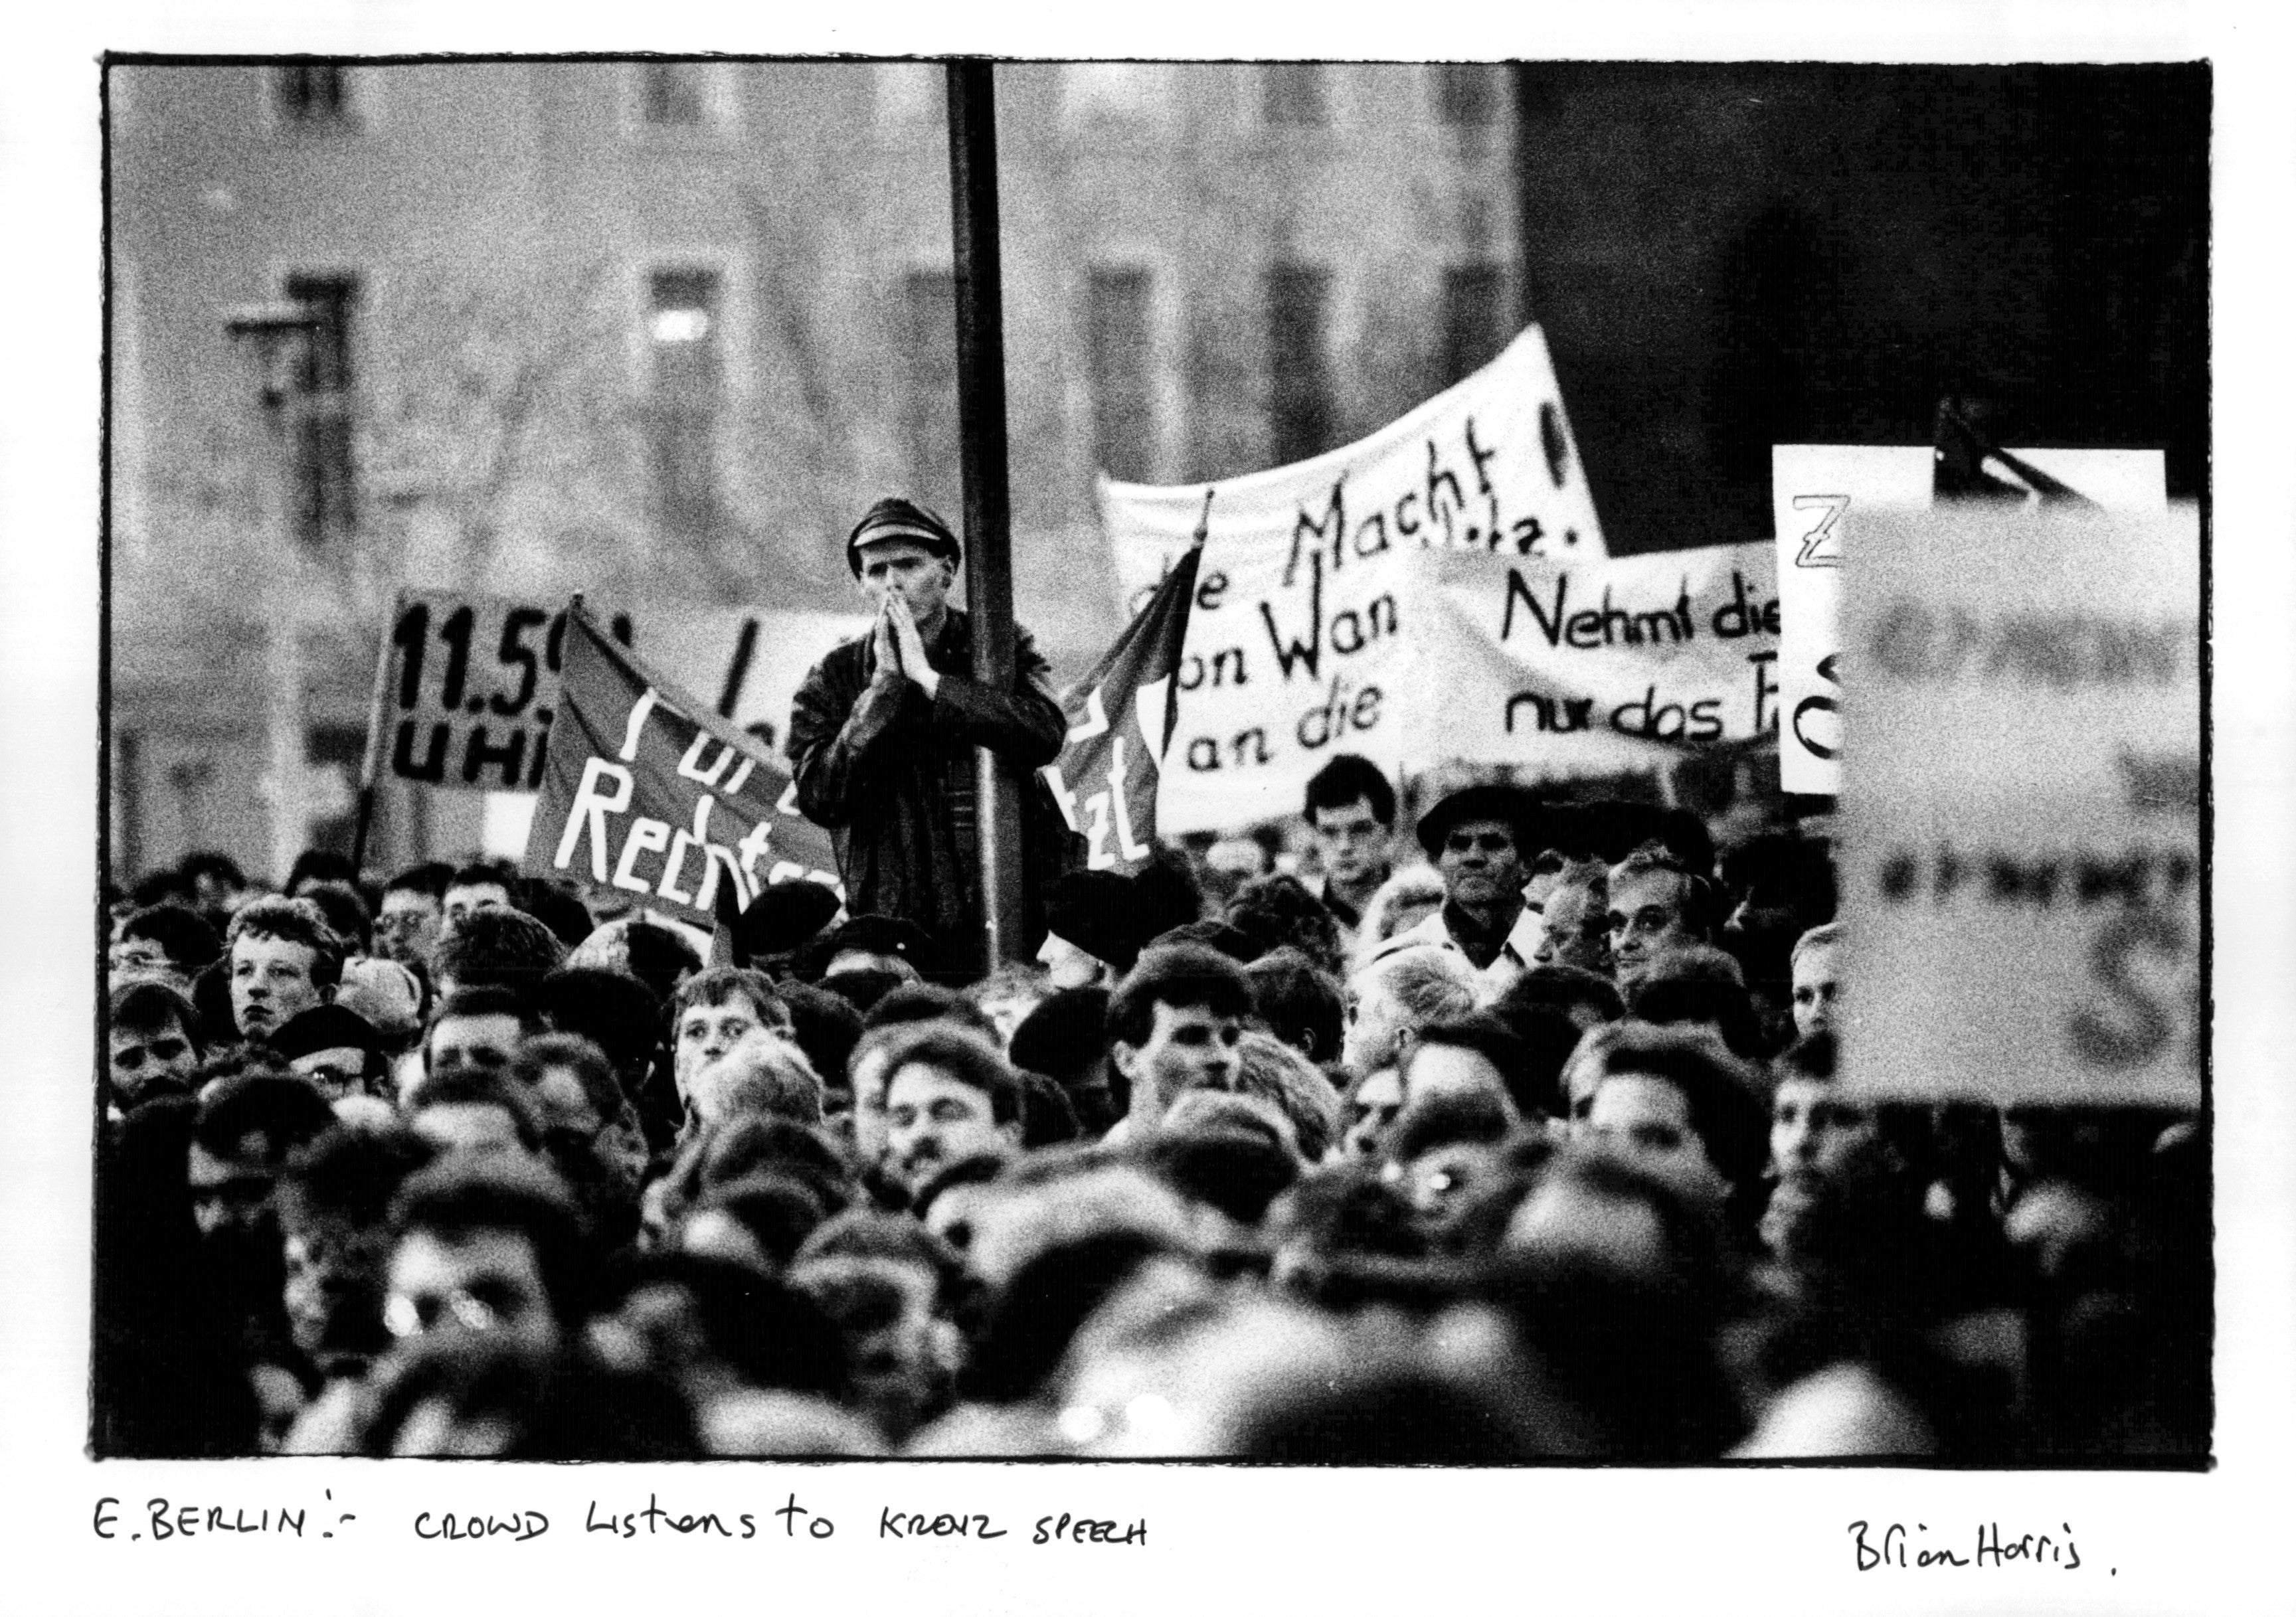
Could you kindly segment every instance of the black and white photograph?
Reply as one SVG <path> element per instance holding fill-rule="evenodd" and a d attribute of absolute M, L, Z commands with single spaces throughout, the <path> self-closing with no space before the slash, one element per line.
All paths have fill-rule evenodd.
<path fill-rule="evenodd" d="M 1644 1555 L 1624 1519 L 1566 1545 L 1574 1512 L 1793 1512 L 1700 1521 L 1640 1599 L 1759 1605 L 1756 1534 L 1800 1576 L 1784 1609 L 2156 1609 L 2179 1585 L 2141 1499 L 2199 1515 L 2286 1423 L 2288 1276 L 2237 1283 L 2288 1254 L 2287 865 L 2286 670 L 2234 644 L 2289 579 L 2284 453 L 2261 505 L 2218 275 L 2260 223 L 2224 189 L 2243 163 L 2296 182 L 2296 149 L 2227 134 L 2258 83 L 2218 32 L 1933 47 L 1542 49 L 1521 23 L 1492 42 L 1095 48 L 696 34 L 462 38 L 337 22 L 308 31 L 120 32 L 92 58 L 75 267 L 91 270 L 85 500 L 9 545 L 53 548 L 88 588 L 53 616 L 84 644 L 73 860 L 44 979 L 65 1068 L 34 1071 L 62 1260 L 62 1533 L 152 1589 L 191 1562 L 465 1568 L 464 1597 L 513 1598 L 521 1565 L 637 1598 L 660 1576 L 863 1578 L 949 1611 L 1283 1600 L 1234 1570 L 1263 1500 L 1337 1610 L 1405 1599 L 1447 1552 L 1389 1545 L 1351 1586 L 1344 1518 L 1388 1505 L 1544 1558 Z M 2221 1559 L 2195 1609 L 2270 1609 Z M 98 1581 L 70 1609 L 148 1609 Z"/>

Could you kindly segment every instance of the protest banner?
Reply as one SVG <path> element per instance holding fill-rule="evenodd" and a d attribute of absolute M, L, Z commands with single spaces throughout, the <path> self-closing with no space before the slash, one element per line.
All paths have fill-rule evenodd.
<path fill-rule="evenodd" d="M 1180 664 L 1201 554 L 1201 542 L 1187 552 L 1094 669 L 1062 701 L 1069 726 L 1060 758 L 1041 771 L 1070 829 L 1086 838 L 1088 868 L 1135 870 L 1147 862 L 1156 845 L 1158 798 L 1164 759 L 1177 726 L 1179 703 L 1172 684 Z"/>
<path fill-rule="evenodd" d="M 1335 752 L 1359 752 L 1393 774 L 1406 751 L 1397 704 L 1418 636 L 1403 603 L 1419 559 L 1439 549 L 1528 558 L 1606 554 L 1541 333 L 1532 326 L 1485 368 L 1364 440 L 1309 460 L 1209 485 L 1214 502 L 1177 688 L 1184 700 L 1157 809 L 1164 833 L 1230 827 L 1296 811 L 1308 779 Z M 1102 513 L 1128 606 L 1136 607 L 1192 547 L 1208 486 L 1156 488 L 1103 482 Z"/>
<path fill-rule="evenodd" d="M 560 705 L 560 676 L 567 615 L 555 608 L 529 602 L 434 591 L 402 591 L 381 648 L 363 784 L 370 784 L 383 768 L 400 781 L 438 788 L 532 792 L 543 778 L 546 740 Z M 627 645 L 634 633 L 628 613 L 613 618 L 613 636 Z"/>
<path fill-rule="evenodd" d="M 1847 585 L 1850 662 L 1842 808 L 1845 1071 L 1855 1088 L 1877 1097 L 2094 1104 L 2197 1104 L 2199 1092 L 2200 590 L 2198 521 L 2189 506 L 2152 515 L 1956 505 L 1925 513 L 1853 513 Z"/>
<path fill-rule="evenodd" d="M 1841 586 L 1844 519 L 1854 507 L 1925 508 L 1931 505 L 1935 453 L 1928 447 L 1782 445 L 1773 448 L 1774 533 L 1784 628 L 1778 659 L 1781 785 L 1788 792 L 1833 795 L 1841 789 Z M 2008 452 L 2108 509 L 2158 510 L 2166 505 L 2163 456 L 2157 450 L 2021 449 Z"/>
<path fill-rule="evenodd" d="M 831 837 L 796 811 L 793 777 L 775 757 L 627 649 L 609 640 L 578 602 L 568 612 L 560 707 L 521 866 L 529 874 L 556 875 L 624 889 L 701 927 L 712 926 L 719 882 L 730 882 L 742 909 L 768 883 L 792 879 L 818 880 L 841 891 Z"/>
<path fill-rule="evenodd" d="M 1453 553 L 1428 557 L 1416 605 L 1425 633 L 1406 712 L 1414 761 L 1457 760 L 1518 766 L 1531 778 L 1566 778 L 1651 767 L 1700 744 L 1753 739 L 1776 724 L 1775 653 L 1780 620 L 1770 546 L 1752 544 L 1617 557 L 1509 557 Z"/>

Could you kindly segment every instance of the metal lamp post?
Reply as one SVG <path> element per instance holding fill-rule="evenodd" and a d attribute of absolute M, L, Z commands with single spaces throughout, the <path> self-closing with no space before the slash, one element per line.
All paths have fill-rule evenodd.
<path fill-rule="evenodd" d="M 263 435 L 270 450 L 271 470 L 266 503 L 273 520 L 266 523 L 279 547 L 279 565 L 271 570 L 266 602 L 266 725 L 273 878 L 283 883 L 308 833 L 305 808 L 305 722 L 299 603 L 293 587 L 293 503 L 290 493 L 289 398 L 294 390 L 293 372 L 320 320 L 304 303 L 287 301 L 235 307 L 226 311 L 225 328 L 229 338 L 252 357 L 257 370 Z"/>

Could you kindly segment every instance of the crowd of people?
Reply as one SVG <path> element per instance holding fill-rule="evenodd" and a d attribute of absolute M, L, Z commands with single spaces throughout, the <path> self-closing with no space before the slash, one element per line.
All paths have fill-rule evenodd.
<path fill-rule="evenodd" d="M 1695 815 L 1632 803 L 1556 804 L 1489 784 L 1443 795 L 1399 838 L 1397 797 L 1378 768 L 1341 757 L 1315 779 L 1292 833 L 1161 847 L 1138 873 L 1070 872 L 1047 885 L 1039 959 L 970 980 L 926 926 L 842 907 L 826 885 L 774 887 L 717 940 L 589 891 L 483 863 L 418 865 L 379 883 L 313 852 L 278 892 L 256 892 L 217 855 L 149 877 L 114 905 L 97 1178 L 94 1443 L 105 1455 L 350 1453 L 631 1458 L 738 1455 L 1216 1456 L 1298 1463 L 1699 1462 L 1730 1457 L 1881 1455 L 1992 1463 L 2206 1452 L 2210 1265 L 2205 1143 L 2196 1116 L 1875 1105 L 1841 1088 L 1834 1038 L 1845 1018 L 1825 843 L 1776 831 L 1721 850 Z"/>

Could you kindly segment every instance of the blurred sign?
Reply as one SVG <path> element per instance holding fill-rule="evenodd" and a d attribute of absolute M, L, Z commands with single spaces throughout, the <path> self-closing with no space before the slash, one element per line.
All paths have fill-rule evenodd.
<path fill-rule="evenodd" d="M 1833 795 L 1841 790 L 1841 586 L 1845 521 L 1853 508 L 1926 509 L 1931 501 L 1934 453 L 1929 447 L 1781 446 L 1773 448 L 1774 532 L 1784 629 L 1778 663 L 1781 784 L 1787 792 Z M 2010 452 L 2107 509 L 2161 509 L 2166 505 L 2164 457 L 2158 450 L 2022 450 Z"/>
<path fill-rule="evenodd" d="M 1849 751 L 1841 798 L 1848 1081 L 1876 1096 L 1923 1100 L 2192 1104 L 2199 1102 L 2199 539 L 2195 513 L 2185 506 L 2152 517 L 2061 509 L 2027 512 L 1964 505 L 1922 513 L 1854 514 L 1850 525 Z"/>
<path fill-rule="evenodd" d="M 709 928 L 720 882 L 731 882 L 742 909 L 771 881 L 809 878 L 836 886 L 837 866 L 830 835 L 796 811 L 792 776 L 775 758 L 624 648 L 611 643 L 585 612 L 569 620 L 560 717 L 523 857 L 526 872 L 623 889 Z"/>
<path fill-rule="evenodd" d="M 1430 555 L 1417 605 L 1426 628 L 1409 713 L 1414 757 L 1516 765 L 1529 777 L 1564 778 L 1615 774 L 1661 763 L 1695 745 L 1756 738 L 1777 723 L 1775 660 L 1780 614 L 1769 546 L 1752 544 L 1620 557 L 1528 558 L 1449 554 Z"/>
<path fill-rule="evenodd" d="M 1606 554 L 1541 332 L 1530 327 L 1490 365 L 1363 441 L 1306 461 L 1212 484 L 1209 533 L 1178 677 L 1179 715 L 1159 800 L 1159 826 L 1165 833 L 1234 826 L 1297 812 L 1306 781 L 1337 752 L 1359 752 L 1393 773 L 1407 753 L 1398 702 L 1419 633 L 1405 603 L 1420 560 L 1437 551 L 1476 552 L 1520 561 Z M 1129 616 L 1193 544 L 1208 486 L 1159 488 L 1103 482 L 1100 500 Z"/>

